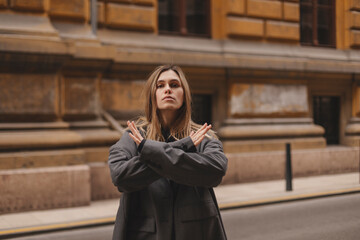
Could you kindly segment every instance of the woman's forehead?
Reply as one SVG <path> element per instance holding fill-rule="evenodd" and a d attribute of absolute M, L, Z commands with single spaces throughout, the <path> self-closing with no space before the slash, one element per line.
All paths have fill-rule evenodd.
<path fill-rule="evenodd" d="M 157 81 L 166 81 L 175 80 L 180 81 L 180 79 L 177 73 L 174 71 L 170 69 L 170 70 L 165 71 L 161 73 Z"/>

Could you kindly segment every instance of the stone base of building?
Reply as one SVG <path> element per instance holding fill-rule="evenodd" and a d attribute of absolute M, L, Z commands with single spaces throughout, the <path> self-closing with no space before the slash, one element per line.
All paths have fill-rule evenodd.
<path fill-rule="evenodd" d="M 340 173 L 355 172 L 359 170 L 359 148 L 342 146 L 331 146 L 321 149 L 311 149 L 293 150 L 291 153 L 293 177 L 301 177 Z M 270 180 L 283 179 L 285 178 L 285 163 L 286 155 L 285 151 L 272 151 L 256 153 L 228 153 L 227 155 L 229 162 L 227 172 L 221 184 L 230 184 L 250 182 Z"/>
<path fill-rule="evenodd" d="M 223 141 L 223 148 L 226 153 L 236 153 L 253 152 L 280 151 L 284 150 L 287 143 L 291 144 L 292 149 L 311 149 L 326 148 L 326 140 L 321 137 L 316 137 L 314 138 L 286 138 L 276 139 L 254 140 L 231 140 Z"/>
<path fill-rule="evenodd" d="M 121 195 L 111 181 L 109 169 L 106 162 L 108 155 L 108 147 L 99 147 L 97 148 L 91 148 L 59 150 L 36 151 L 4 153 L 0 154 L 0 214 L 14 212 L 20 212 L 32 210 L 38 210 L 79 206 L 88 205 L 91 201 L 98 200 L 115 198 Z"/>
<path fill-rule="evenodd" d="M 71 207 L 90 204 L 90 171 L 88 166 L 84 165 L 78 165 L 76 166 L 69 166 L 42 168 L 24 169 L 4 170 L 0 171 L 0 177 L 2 181 L 0 183 L 0 213 L 19 212 L 30 210 L 35 210 L 56 208 Z"/>
<path fill-rule="evenodd" d="M 92 201 L 101 200 L 107 199 L 118 198 L 120 197 L 120 193 L 117 189 L 113 184 L 111 180 L 109 168 L 107 164 L 108 163 L 93 163 L 89 164 L 90 169 L 90 173 L 91 179 L 90 177 L 91 193 L 91 199 Z"/>
<path fill-rule="evenodd" d="M 21 212 L 26 211 L 79 206 L 86 205 L 95 200 L 118 198 L 120 194 L 111 182 L 110 173 L 106 162 L 88 162 L 80 165 L 46 167 L 24 168 L 0 170 L 0 213 Z M 310 149 L 292 150 L 292 162 L 293 176 L 298 177 L 351 172 L 356 172 L 359 168 L 359 147 L 332 146 L 320 149 Z M 285 151 L 265 151 L 253 153 L 226 153 L 229 160 L 227 173 L 221 184 L 231 184 L 280 179 L 284 179 L 285 171 Z M 105 151 L 93 149 L 92 151 L 80 150 L 67 151 L 67 155 L 63 152 L 54 154 L 47 153 L 48 158 L 56 160 L 56 156 L 61 154 L 68 161 L 72 157 L 80 159 L 84 152 L 93 156 L 105 155 Z M 29 152 L 27 158 L 31 160 L 31 156 Z M 37 154 L 40 160 L 41 154 Z"/>

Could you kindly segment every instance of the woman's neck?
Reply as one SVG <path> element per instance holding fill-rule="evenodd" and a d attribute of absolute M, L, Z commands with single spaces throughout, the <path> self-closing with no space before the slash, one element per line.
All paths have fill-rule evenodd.
<path fill-rule="evenodd" d="M 172 125 L 175 121 L 176 116 L 176 112 L 174 111 L 169 111 L 171 110 L 166 111 L 162 110 L 160 114 L 161 116 L 161 123 L 163 128 L 166 129 L 170 129 Z"/>

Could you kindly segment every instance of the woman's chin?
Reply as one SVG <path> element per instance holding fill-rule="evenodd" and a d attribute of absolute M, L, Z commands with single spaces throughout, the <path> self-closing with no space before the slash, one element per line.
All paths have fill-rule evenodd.
<path fill-rule="evenodd" d="M 181 107 L 170 104 L 166 104 L 168 105 L 163 106 L 160 108 L 159 109 L 160 111 L 165 110 L 177 110 Z"/>

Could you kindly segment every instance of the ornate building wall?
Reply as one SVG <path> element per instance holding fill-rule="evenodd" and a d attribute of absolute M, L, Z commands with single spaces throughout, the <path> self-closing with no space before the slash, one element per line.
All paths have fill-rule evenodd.
<path fill-rule="evenodd" d="M 229 158 L 229 170 L 223 183 L 229 183 L 281 178 L 284 174 L 284 144 L 290 142 L 294 151 L 294 171 L 296 176 L 355 171 L 358 167 L 358 151 L 360 132 L 359 88 L 360 84 L 359 21 L 360 2 L 356 0 L 336 1 L 336 48 L 303 47 L 300 43 L 300 4 L 298 0 L 210 0 L 210 38 L 176 36 L 158 33 L 158 0 L 117 0 L 97 1 L 97 33 L 92 33 L 90 0 L 33 0 L 0 0 L 0 177 L 0 213 L 38 209 L 74 206 L 88 204 L 93 200 L 118 197 L 120 193 L 111 185 L 107 163 L 108 147 L 121 137 L 121 123 L 143 113 L 142 88 L 148 75 L 157 65 L 171 63 L 182 65 L 194 94 L 210 96 L 211 120 L 222 141 Z M 325 128 L 314 123 L 314 96 L 334 96 L 340 99 L 339 118 L 339 146 L 333 148 L 326 145 Z"/>

